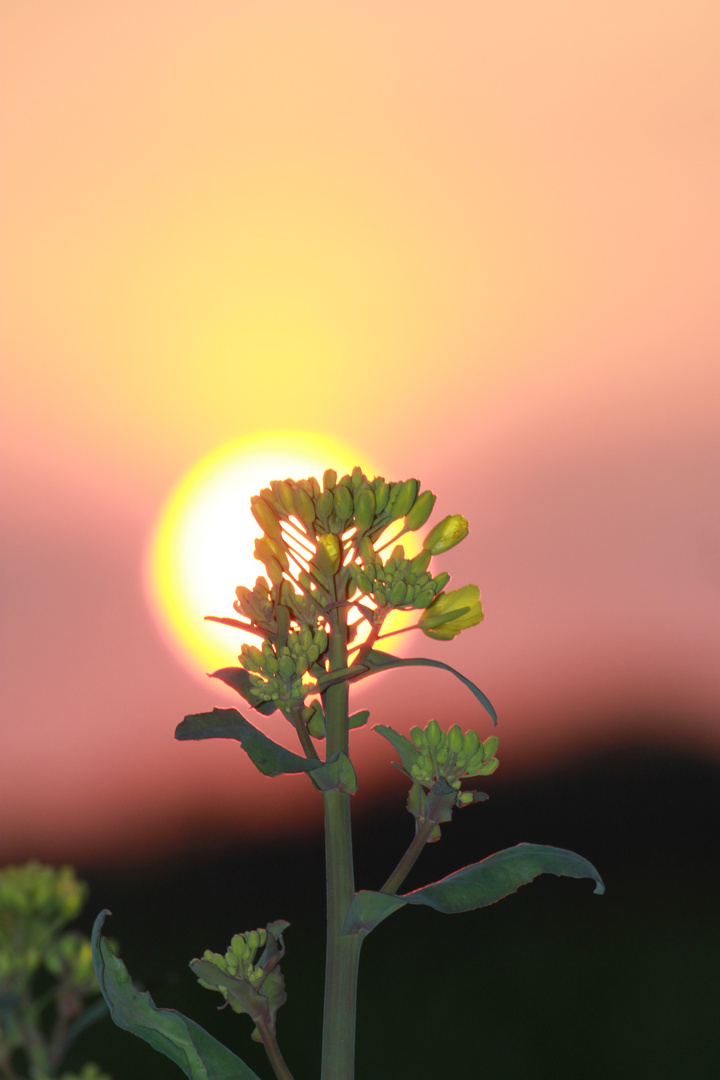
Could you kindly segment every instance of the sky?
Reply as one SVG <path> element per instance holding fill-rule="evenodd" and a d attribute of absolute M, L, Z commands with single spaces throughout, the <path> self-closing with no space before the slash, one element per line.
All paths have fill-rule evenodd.
<path fill-rule="evenodd" d="M 194 675 L 161 633 L 142 582 L 148 544 L 169 491 L 198 460 L 229 440 L 284 428 L 344 439 L 393 480 L 415 475 L 438 494 L 437 515 L 464 513 L 472 532 L 444 563 L 456 584 L 479 583 L 486 613 L 484 624 L 449 644 L 422 642 L 416 649 L 455 665 L 481 685 L 498 709 L 501 767 L 521 774 L 600 747 L 640 739 L 720 755 L 720 517 L 718 489 L 720 138 L 720 10 L 712 0 L 446 4 L 125 1 L 52 5 L 6 0 L 1 9 L 2 249 L 3 675 L 0 768 L 0 858 L 113 859 L 139 846 L 165 851 L 195 831 L 222 822 L 242 835 L 318 826 L 320 808 L 302 782 L 261 780 L 232 743 L 176 743 L 172 731 L 185 714 L 233 704 L 200 670 Z M 437 672 L 386 675 L 357 695 L 374 720 L 406 729 L 430 718 L 486 726 L 463 689 Z M 361 787 L 368 801 L 388 780 L 390 751 L 365 729 L 355 739 Z M 288 740 L 281 722 L 267 721 L 268 734 Z"/>

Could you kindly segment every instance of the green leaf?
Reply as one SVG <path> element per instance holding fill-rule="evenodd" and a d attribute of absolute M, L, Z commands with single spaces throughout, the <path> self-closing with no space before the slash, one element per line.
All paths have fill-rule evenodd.
<path fill-rule="evenodd" d="M 93 963 L 100 987 L 116 1025 L 137 1035 L 180 1067 L 190 1080 L 259 1080 L 256 1073 L 239 1058 L 196 1023 L 174 1009 L 157 1009 L 149 993 L 137 991 L 123 962 L 114 955 L 100 934 L 108 911 L 104 909 L 97 918 L 92 933 Z"/>
<path fill-rule="evenodd" d="M 418 756 L 418 752 L 412 741 L 407 738 L 386 725 L 374 725 L 373 730 L 389 741 L 400 756 L 405 771 L 410 775 L 412 767 L 416 763 Z"/>
<path fill-rule="evenodd" d="M 355 794 L 358 787 L 357 775 L 347 755 L 337 750 L 327 762 L 313 769 L 310 773 L 310 779 L 321 791 L 338 790 L 350 794 Z"/>
<path fill-rule="evenodd" d="M 254 702 L 252 695 L 252 685 L 249 674 L 243 667 L 228 667 L 216 671 L 210 674 L 209 678 L 216 678 L 228 685 L 243 697 L 258 712 L 264 715 L 270 715 L 278 708 L 273 701 L 266 701 L 259 703 Z"/>
<path fill-rule="evenodd" d="M 484 693 L 472 682 L 448 664 L 433 659 L 423 658 L 399 658 L 378 650 L 371 650 L 363 660 L 362 665 L 368 670 L 362 671 L 358 674 L 349 676 L 347 681 L 363 678 L 379 670 L 411 666 L 428 666 L 440 668 L 448 671 L 461 681 L 470 691 L 487 711 L 495 726 L 497 722 L 497 715 L 494 708 Z"/>
<path fill-rule="evenodd" d="M 395 910 L 407 903 L 425 905 L 447 914 L 462 912 L 489 905 L 511 894 L 543 873 L 576 878 L 590 878 L 596 882 L 595 893 L 604 894 L 604 885 L 598 872 L 590 862 L 578 855 L 565 849 L 533 844 L 519 844 L 514 847 L 494 854 L 479 862 L 470 865 L 436 882 L 407 894 L 390 897 L 396 903 L 390 904 L 376 898 L 385 898 L 386 894 L 364 891 L 357 893 L 350 904 L 343 929 L 344 934 L 368 932 Z"/>
<path fill-rule="evenodd" d="M 236 709 L 215 709 L 211 712 L 189 715 L 176 727 L 175 738 L 179 740 L 200 740 L 210 738 L 227 738 L 236 739 L 261 773 L 268 776 L 274 776 L 284 773 L 312 772 L 321 762 L 317 759 L 308 759 L 296 754 L 270 739 L 246 720 Z"/>
<path fill-rule="evenodd" d="M 354 714 L 349 717 L 349 729 L 359 728 L 366 723 L 370 715 L 369 710 L 363 710 Z"/>

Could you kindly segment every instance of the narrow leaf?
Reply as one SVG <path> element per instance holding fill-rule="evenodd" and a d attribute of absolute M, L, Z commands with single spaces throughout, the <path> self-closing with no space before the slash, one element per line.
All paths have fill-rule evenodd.
<path fill-rule="evenodd" d="M 103 910 L 95 921 L 92 936 L 93 963 L 100 987 L 116 1025 L 137 1035 L 176 1064 L 190 1080 L 259 1080 L 256 1073 L 239 1058 L 196 1023 L 174 1009 L 157 1009 L 149 993 L 137 991 L 123 962 L 114 955 L 100 934 L 108 910 Z"/>
<path fill-rule="evenodd" d="M 394 668 L 412 666 L 428 666 L 440 668 L 448 671 L 461 681 L 470 691 L 487 711 L 495 726 L 497 722 L 497 713 L 487 697 L 475 684 L 449 665 L 443 662 L 426 658 L 399 658 L 378 650 L 371 650 L 362 662 L 369 670 L 351 677 L 355 679 L 364 677 L 376 671 Z"/>
<path fill-rule="evenodd" d="M 595 893 L 604 893 L 604 885 L 598 872 L 590 862 L 575 853 L 565 849 L 533 844 L 520 844 L 494 854 L 479 862 L 468 866 L 434 883 L 407 894 L 402 898 L 408 903 L 425 905 L 445 913 L 457 913 L 489 905 L 511 894 L 543 873 L 575 878 L 590 878 L 596 882 Z"/>
<path fill-rule="evenodd" d="M 268 776 L 274 776 L 284 773 L 312 772 L 320 763 L 318 759 L 308 759 L 296 754 L 270 739 L 246 720 L 236 709 L 215 709 L 211 712 L 189 715 L 176 727 L 175 738 L 179 740 L 200 740 L 210 738 L 225 738 L 236 739 L 261 773 Z"/>
<path fill-rule="evenodd" d="M 357 893 L 350 904 L 343 929 L 344 934 L 367 932 L 405 903 L 428 906 L 447 914 L 463 912 L 489 905 L 511 894 L 543 873 L 574 878 L 588 878 L 596 881 L 595 894 L 604 893 L 604 885 L 598 872 L 588 860 L 566 849 L 534 844 L 519 844 L 466 867 L 436 882 L 407 894 L 394 896 L 395 905 L 384 903 L 385 894 L 366 891 Z"/>

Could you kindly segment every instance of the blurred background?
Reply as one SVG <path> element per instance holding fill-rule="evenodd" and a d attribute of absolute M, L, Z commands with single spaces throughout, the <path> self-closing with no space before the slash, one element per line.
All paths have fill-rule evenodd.
<path fill-rule="evenodd" d="M 163 634 L 144 579 L 148 545 L 170 491 L 197 462 L 227 441 L 285 428 L 344 440 L 392 480 L 415 475 L 438 494 L 438 517 L 460 511 L 470 520 L 471 536 L 443 560 L 455 584 L 479 583 L 487 619 L 452 643 L 414 642 L 415 651 L 453 664 L 482 686 L 498 710 L 501 768 L 487 783 L 490 803 L 464 812 L 416 868 L 410 887 L 521 840 L 573 847 L 597 864 L 608 886 L 601 900 L 584 883 L 543 880 L 484 913 L 447 919 L 419 910 L 395 915 L 368 939 L 361 985 L 358 1077 L 407 1077 L 441 1068 L 491 1077 L 715 1077 L 719 1071 L 717 894 L 720 755 L 719 265 L 720 9 L 709 0 L 448 4 L 172 2 L 38 3 L 2 3 L 2 205 L 3 709 L 0 733 L 0 862 L 72 862 L 92 887 L 86 922 L 103 906 L 130 970 L 157 998 L 207 1024 L 264 1075 L 268 1072 L 238 1018 L 219 1013 L 185 966 L 205 948 L 224 949 L 232 933 L 280 917 L 290 919 L 281 1043 L 298 1079 L 317 1073 L 316 1016 L 322 993 L 323 901 L 321 807 L 299 779 L 263 780 L 232 743 L 174 743 L 172 731 L 185 714 L 231 703 Z M 369 728 L 356 733 L 358 884 L 383 881 L 411 836 L 403 784 Z M 435 671 L 391 673 L 358 691 L 356 706 L 403 730 L 430 717 L 490 731 L 463 688 Z M 107 1022 L 79 1046 L 117 1077 L 175 1076 L 175 1067 Z"/>

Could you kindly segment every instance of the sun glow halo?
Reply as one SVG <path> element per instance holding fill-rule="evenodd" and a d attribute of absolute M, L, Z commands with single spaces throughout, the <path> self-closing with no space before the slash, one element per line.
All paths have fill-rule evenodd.
<path fill-rule="evenodd" d="M 179 482 L 166 502 L 149 545 L 146 566 L 146 590 L 166 640 L 195 675 L 235 665 L 242 642 L 258 640 L 234 628 L 203 620 L 206 615 L 238 617 L 232 606 L 237 584 L 252 586 L 264 568 L 253 556 L 254 540 L 261 532 L 250 511 L 250 498 L 274 479 L 317 476 L 320 480 L 325 469 L 334 467 L 340 477 L 359 464 L 370 478 L 381 472 L 363 455 L 337 439 L 308 432 L 281 431 L 258 434 L 223 444 L 196 464 Z"/>

